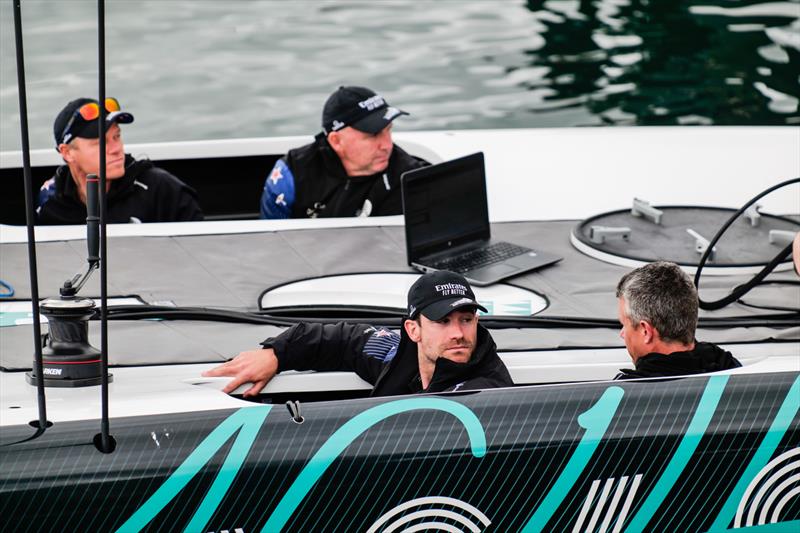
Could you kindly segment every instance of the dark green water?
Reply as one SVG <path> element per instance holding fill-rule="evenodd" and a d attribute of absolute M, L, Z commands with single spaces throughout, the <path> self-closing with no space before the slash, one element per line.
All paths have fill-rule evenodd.
<path fill-rule="evenodd" d="M 574 13 L 582 15 L 545 23 L 548 37 L 543 48 L 530 52 L 531 65 L 543 65 L 551 68 L 547 76 L 556 92 L 550 99 L 560 102 L 572 98 L 607 124 L 666 125 L 686 124 L 763 125 L 798 124 L 798 76 L 800 72 L 800 4 L 784 2 L 733 2 L 653 1 L 631 0 L 620 4 L 614 17 L 603 17 L 603 2 L 579 1 Z M 527 7 L 533 12 L 547 7 L 549 2 L 528 0 Z M 620 91 L 598 92 L 598 87 L 619 86 Z M 562 84 L 557 81 L 563 77 L 567 82 Z"/>
<path fill-rule="evenodd" d="M 136 123 L 124 129 L 127 142 L 139 142 L 311 134 L 318 131 L 321 106 L 328 94 L 339 84 L 365 84 L 383 93 L 391 103 L 412 113 L 396 123 L 399 130 L 639 125 L 800 125 L 800 1 L 658 0 L 371 0 L 308 1 L 112 0 L 107 1 L 107 91 L 136 116 Z M 67 100 L 96 92 L 96 0 L 22 0 L 31 143 L 34 148 L 52 147 L 52 120 Z M 20 148 L 11 2 L 0 2 L 0 150 Z"/>

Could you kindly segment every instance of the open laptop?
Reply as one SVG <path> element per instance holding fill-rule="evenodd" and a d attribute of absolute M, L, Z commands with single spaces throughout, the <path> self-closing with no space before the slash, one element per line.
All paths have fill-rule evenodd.
<path fill-rule="evenodd" d="M 491 240 L 483 153 L 480 152 L 457 159 L 407 172 L 402 175 L 401 181 L 408 264 L 423 272 L 450 270 L 460 273 L 474 285 L 485 286 L 515 275 L 557 262 L 561 257 L 508 243 Z"/>

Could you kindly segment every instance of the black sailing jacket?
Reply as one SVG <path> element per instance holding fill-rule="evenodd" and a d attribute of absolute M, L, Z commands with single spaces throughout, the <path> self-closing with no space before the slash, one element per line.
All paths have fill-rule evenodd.
<path fill-rule="evenodd" d="M 190 187 L 168 172 L 157 167 L 149 160 L 137 160 L 126 153 L 125 165 L 126 169 L 123 177 L 111 181 L 107 196 L 107 223 L 195 221 L 203 219 L 203 214 L 197 202 L 197 193 Z M 76 185 L 67 166 L 62 164 L 56 171 L 54 177 L 43 185 L 39 195 L 39 206 L 37 210 L 37 224 L 47 225 L 64 224 L 86 224 L 86 206 L 80 199 Z"/>
<path fill-rule="evenodd" d="M 427 161 L 409 154 L 395 144 L 386 170 L 369 176 L 348 177 L 337 154 L 333 150 L 323 134 L 318 134 L 313 143 L 291 150 L 282 158 L 291 173 L 290 178 L 293 182 L 293 202 L 288 206 L 291 218 L 381 216 L 402 214 L 402 201 L 400 193 L 400 176 L 406 171 L 429 165 Z M 262 202 L 262 217 L 265 216 L 263 204 L 275 202 L 270 196 L 268 177 Z M 365 209 L 367 199 L 369 207 Z"/>
<path fill-rule="evenodd" d="M 623 369 L 614 379 L 618 380 L 651 377 L 661 377 L 700 374 L 741 367 L 741 363 L 729 352 L 712 343 L 696 342 L 694 350 L 674 352 L 668 355 L 657 353 L 651 353 L 641 357 L 635 362 L 635 369 Z"/>
<path fill-rule="evenodd" d="M 479 325 L 476 346 L 469 363 L 456 363 L 443 358 L 438 358 L 429 388 L 422 390 L 419 374 L 417 347 L 403 331 L 402 335 L 383 329 L 377 329 L 369 325 L 345 323 L 329 324 L 314 324 L 300 323 L 288 329 L 276 337 L 265 340 L 262 344 L 265 348 L 273 348 L 279 361 L 279 370 L 353 371 L 361 378 L 373 385 L 372 396 L 386 396 L 417 393 L 480 389 L 512 386 L 513 382 L 504 364 L 497 354 L 496 346 L 488 330 Z"/>

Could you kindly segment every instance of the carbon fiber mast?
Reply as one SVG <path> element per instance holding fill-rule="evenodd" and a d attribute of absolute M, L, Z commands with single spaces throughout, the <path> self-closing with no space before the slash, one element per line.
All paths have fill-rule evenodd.
<path fill-rule="evenodd" d="M 20 0 L 12 0 L 14 18 L 17 73 L 21 131 L 21 139 L 25 192 L 27 235 L 31 292 L 31 301 L 33 322 L 34 346 L 35 355 L 34 360 L 34 369 L 41 377 L 43 370 L 41 327 L 39 317 L 38 272 L 35 244 L 33 190 L 30 157 L 29 134 L 28 130 L 26 90 Z M 37 392 L 38 420 L 31 421 L 30 425 L 37 429 L 34 435 L 25 440 L 33 439 L 41 435 L 53 423 L 47 422 L 46 409 L 46 400 L 43 379 L 36 384 Z"/>
<path fill-rule="evenodd" d="M 100 160 L 99 173 L 99 194 L 100 214 L 99 218 L 100 232 L 100 249 L 101 331 L 101 432 L 94 437 L 94 443 L 98 450 L 104 453 L 112 453 L 116 444 L 110 432 L 108 401 L 108 347 L 107 322 L 108 318 L 107 297 L 107 206 L 106 185 L 107 181 L 106 170 L 106 139 L 105 130 L 106 112 L 105 103 L 106 93 L 105 80 L 106 76 L 105 67 L 105 5 L 104 0 L 98 0 L 98 101 L 100 114 L 98 119 Z"/>

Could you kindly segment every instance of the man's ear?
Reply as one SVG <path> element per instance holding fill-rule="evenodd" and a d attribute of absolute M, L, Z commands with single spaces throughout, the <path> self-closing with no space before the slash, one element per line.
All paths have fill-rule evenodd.
<path fill-rule="evenodd" d="M 342 140 L 341 137 L 337 131 L 332 131 L 327 135 L 327 139 L 330 146 L 335 150 L 333 151 L 338 151 L 340 148 Z"/>
<path fill-rule="evenodd" d="M 66 162 L 70 162 L 71 157 L 70 148 L 67 144 L 63 143 L 58 146 L 58 151 Z"/>
<path fill-rule="evenodd" d="M 657 331 L 652 324 L 645 320 L 641 320 L 639 323 L 639 330 L 643 340 L 645 344 L 651 344 L 657 340 L 659 336 Z"/>
<path fill-rule="evenodd" d="M 408 336 L 412 341 L 416 343 L 420 342 L 421 337 L 420 332 L 420 323 L 414 320 L 404 320 L 404 327 L 406 332 Z"/>

